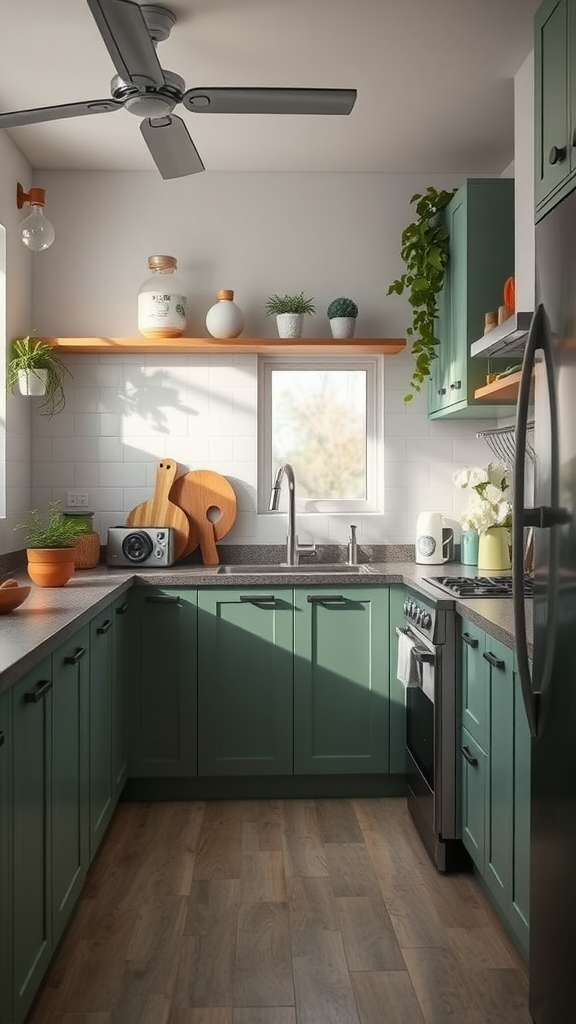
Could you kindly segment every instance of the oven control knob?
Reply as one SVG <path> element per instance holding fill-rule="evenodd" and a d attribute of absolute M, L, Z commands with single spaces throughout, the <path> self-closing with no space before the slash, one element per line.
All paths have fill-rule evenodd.
<path fill-rule="evenodd" d="M 414 601 L 413 603 L 412 601 L 409 614 L 411 619 L 414 620 L 416 617 L 417 610 L 417 606 Z"/>
<path fill-rule="evenodd" d="M 430 614 L 431 613 L 426 612 L 423 616 L 422 621 L 422 625 L 425 629 L 429 629 L 432 623 L 432 618 Z"/>
<path fill-rule="evenodd" d="M 416 624 L 419 625 L 422 623 L 423 616 L 423 612 L 421 608 L 417 608 L 416 618 Z"/>
<path fill-rule="evenodd" d="M 404 602 L 403 607 L 404 614 L 407 615 L 409 610 L 410 604 L 409 600 L 407 598 Z"/>

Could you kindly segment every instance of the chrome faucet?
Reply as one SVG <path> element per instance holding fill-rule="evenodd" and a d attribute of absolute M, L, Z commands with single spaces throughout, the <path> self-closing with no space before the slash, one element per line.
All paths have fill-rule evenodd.
<path fill-rule="evenodd" d="M 278 467 L 271 491 L 269 503 L 269 511 L 278 511 L 279 505 L 282 481 L 285 475 L 288 481 L 289 494 L 286 551 L 286 564 L 291 566 L 298 565 L 300 553 L 316 554 L 315 544 L 299 545 L 296 532 L 295 487 L 295 477 L 293 467 L 289 462 Z"/>

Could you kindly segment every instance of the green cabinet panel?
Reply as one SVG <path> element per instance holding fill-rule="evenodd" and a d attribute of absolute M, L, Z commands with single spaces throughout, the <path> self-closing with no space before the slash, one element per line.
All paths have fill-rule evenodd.
<path fill-rule="evenodd" d="M 131 667 L 131 653 L 134 647 L 132 633 L 135 618 L 129 594 L 125 594 L 112 603 L 113 630 L 112 643 L 113 689 L 113 747 L 112 751 L 114 795 L 116 799 L 120 796 L 127 778 L 128 768 L 128 700 L 129 678 Z"/>
<path fill-rule="evenodd" d="M 90 860 L 94 857 L 111 818 L 115 805 L 115 789 L 113 775 L 113 704 L 114 696 L 113 651 L 113 609 L 109 607 L 90 621 L 90 688 L 89 711 L 89 818 Z"/>
<path fill-rule="evenodd" d="M 488 406 L 484 401 L 474 399 L 474 392 L 486 383 L 488 360 L 470 356 L 470 345 L 483 335 L 485 313 L 501 306 L 504 282 L 514 271 L 514 179 L 467 179 L 451 200 L 443 214 L 450 241 L 450 255 L 444 288 L 439 300 L 439 316 L 436 327 L 440 344 L 429 389 L 429 416 L 433 419 L 449 416 L 458 418 L 496 416 L 511 408 L 504 402 L 495 401 Z M 506 360 L 491 360 L 490 370 L 504 369 Z"/>
<path fill-rule="evenodd" d="M 341 589 L 324 587 L 295 589 L 294 737 L 294 770 L 296 774 L 386 772 L 389 765 L 389 653 L 388 646 L 389 594 L 387 588 L 347 587 Z"/>
<path fill-rule="evenodd" d="M 53 946 L 57 944 L 83 885 L 88 864 L 88 801 L 87 796 L 88 766 L 89 653 L 90 631 L 88 625 L 53 654 L 52 725 L 52 932 Z"/>
<path fill-rule="evenodd" d="M 0 1024 L 10 1024 L 12 1017 L 12 822 L 12 693 L 10 690 L 0 695 Z"/>
<path fill-rule="evenodd" d="M 486 663 L 483 657 L 485 642 L 485 632 L 472 623 L 465 621 L 462 625 L 461 633 L 462 705 L 462 723 L 468 732 L 483 749 L 487 749 L 489 742 L 489 693 L 486 677 Z"/>
<path fill-rule="evenodd" d="M 406 691 L 404 686 L 397 678 L 398 637 L 396 631 L 397 627 L 404 625 L 405 619 L 403 607 L 406 596 L 405 586 L 391 585 L 389 591 L 390 612 L 389 647 L 389 770 L 391 774 L 404 774 L 406 769 L 406 750 L 405 746 L 406 734 L 405 721 Z"/>
<path fill-rule="evenodd" d="M 487 635 L 484 655 L 488 668 L 488 687 L 490 695 L 490 733 L 489 788 L 487 799 L 488 817 L 485 875 L 485 879 L 494 896 L 504 910 L 508 907 L 512 884 L 513 846 L 513 778 L 514 706 L 513 651 Z"/>
<path fill-rule="evenodd" d="M 461 736 L 461 768 L 462 820 L 461 825 L 462 841 L 479 870 L 484 873 L 486 850 L 486 817 L 487 755 L 466 729 L 462 727 Z"/>
<path fill-rule="evenodd" d="M 514 818 L 513 870 L 510 913 L 511 924 L 523 950 L 527 955 L 529 939 L 530 844 L 531 757 L 531 738 L 521 692 L 519 676 L 515 671 L 514 676 L 514 789 L 513 796 Z"/>
<path fill-rule="evenodd" d="M 576 124 L 576 104 L 573 99 L 576 88 L 575 60 L 576 6 L 573 0 L 545 0 L 535 15 L 535 202 L 537 211 L 545 212 L 565 194 L 563 187 L 570 186 L 576 165 L 573 149 L 572 131 Z"/>
<path fill-rule="evenodd" d="M 293 589 L 275 589 L 221 588 L 201 589 L 198 596 L 198 716 L 201 724 L 198 743 L 198 769 L 200 775 L 272 775 L 293 774 Z"/>
<path fill-rule="evenodd" d="M 21 1024 L 29 1008 L 50 960 L 52 951 L 51 897 L 50 887 L 52 844 L 51 811 L 52 658 L 47 658 L 13 686 L 13 894 L 13 1016 L 16 1024 Z"/>
<path fill-rule="evenodd" d="M 136 587 L 131 595 L 135 621 L 131 634 L 134 639 L 129 686 L 129 774 L 135 777 L 160 777 L 195 776 L 197 772 L 197 594 L 195 590 L 166 587 Z"/>

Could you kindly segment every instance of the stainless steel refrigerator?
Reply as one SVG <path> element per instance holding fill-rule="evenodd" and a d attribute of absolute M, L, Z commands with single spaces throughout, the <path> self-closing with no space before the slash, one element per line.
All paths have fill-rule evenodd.
<path fill-rule="evenodd" d="M 536 308 L 525 350 L 516 421 L 516 456 L 514 476 L 513 587 L 518 666 L 524 702 L 532 734 L 530 920 L 529 982 L 531 1015 L 536 1024 L 563 1024 L 576 1018 L 576 195 L 573 191 L 536 225 Z M 523 530 L 517 527 L 519 523 L 534 527 L 534 660 L 530 675 L 525 630 L 527 612 L 522 593 L 523 557 Z M 525 509 L 524 476 L 527 416 L 534 420 L 535 477 L 534 508 Z M 534 410 L 529 409 L 530 380 L 534 377 Z"/>

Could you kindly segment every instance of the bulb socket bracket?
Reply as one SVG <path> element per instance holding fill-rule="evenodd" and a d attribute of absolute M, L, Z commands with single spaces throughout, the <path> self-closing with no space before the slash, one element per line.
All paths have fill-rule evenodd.
<path fill-rule="evenodd" d="M 32 205 L 44 206 L 45 204 L 46 190 L 42 188 L 31 188 L 27 193 L 19 181 L 17 184 L 17 208 L 20 209 L 28 202 Z"/>

